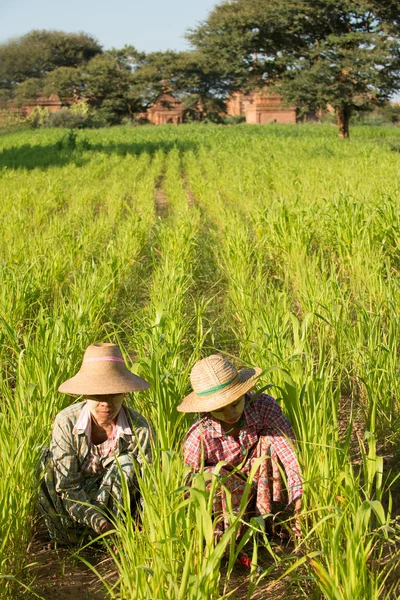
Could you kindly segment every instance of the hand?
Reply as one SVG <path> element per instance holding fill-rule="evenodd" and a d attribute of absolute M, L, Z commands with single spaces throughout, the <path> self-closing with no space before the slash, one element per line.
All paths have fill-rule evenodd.
<path fill-rule="evenodd" d="M 103 534 L 110 531 L 115 532 L 115 527 L 108 521 L 104 521 L 100 527 L 100 534 Z M 114 543 L 111 547 L 111 548 L 114 553 L 114 554 L 118 555 L 118 550 L 115 544 Z"/>
<path fill-rule="evenodd" d="M 101 524 L 100 529 L 100 533 L 102 534 L 111 531 L 115 531 L 115 527 L 108 521 L 105 521 Z"/>

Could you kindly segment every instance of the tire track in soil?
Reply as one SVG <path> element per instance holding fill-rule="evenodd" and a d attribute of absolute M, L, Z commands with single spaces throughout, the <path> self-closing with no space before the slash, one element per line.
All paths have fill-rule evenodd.
<path fill-rule="evenodd" d="M 156 183 L 154 197 L 156 214 L 159 218 L 164 219 L 168 217 L 169 209 L 168 200 L 164 190 L 163 185 L 164 177 L 160 176 Z"/>
<path fill-rule="evenodd" d="M 48 543 L 45 541 L 44 532 L 40 531 L 34 538 L 30 545 L 28 552 L 30 566 L 28 573 L 33 582 L 30 586 L 34 594 L 27 592 L 24 597 L 31 599 L 39 597 L 45 600 L 105 600 L 109 598 L 105 588 L 90 568 L 78 559 L 73 550 L 62 548 L 56 550 L 47 548 Z M 119 573 L 115 570 L 113 561 L 107 552 L 89 548 L 81 553 L 82 557 L 95 567 L 103 578 L 111 583 L 116 582 Z M 167 218 L 169 210 L 168 201 L 162 185 L 165 176 L 160 175 L 157 180 L 154 191 L 154 201 L 156 216 L 162 219 Z M 136 282 L 137 277 L 146 279 L 151 271 L 148 250 L 154 241 L 150 231 L 148 238 L 137 262 L 139 266 L 139 271 L 130 283 Z M 118 305 L 120 311 L 124 312 L 126 297 L 132 285 L 120 293 Z M 144 297 L 140 296 L 140 306 L 144 301 Z M 158 225 L 154 222 L 152 229 Z M 113 320 L 118 316 L 114 313 Z"/>
<path fill-rule="evenodd" d="M 123 332 L 126 324 L 130 330 L 130 317 L 133 311 L 140 311 L 147 303 L 149 299 L 149 293 L 153 271 L 153 260 L 152 256 L 156 246 L 157 234 L 160 224 L 160 220 L 167 218 L 169 211 L 168 201 L 162 186 L 164 179 L 164 165 L 161 172 L 156 178 L 152 192 L 155 216 L 145 237 L 143 246 L 135 261 L 132 266 L 132 270 L 123 280 L 117 293 L 116 307 L 111 316 L 111 321 L 120 325 L 121 329 L 120 338 L 122 342 L 126 342 L 126 337 Z M 133 363 L 137 358 L 136 352 L 132 349 L 129 352 Z"/>

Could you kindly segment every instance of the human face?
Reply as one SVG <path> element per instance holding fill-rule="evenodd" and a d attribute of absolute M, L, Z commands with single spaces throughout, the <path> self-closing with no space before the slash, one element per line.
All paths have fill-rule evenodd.
<path fill-rule="evenodd" d="M 217 411 L 211 411 L 212 416 L 217 419 L 225 423 L 234 424 L 238 422 L 244 411 L 245 406 L 245 402 L 244 395 L 229 405 L 223 407 Z"/>
<path fill-rule="evenodd" d="M 106 394 L 104 395 L 86 396 L 90 411 L 96 421 L 100 426 L 108 424 L 116 418 L 122 405 L 124 398 L 124 394 Z"/>

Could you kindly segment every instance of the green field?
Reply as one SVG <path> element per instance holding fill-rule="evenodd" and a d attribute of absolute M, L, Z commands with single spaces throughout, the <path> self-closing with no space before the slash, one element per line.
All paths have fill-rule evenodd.
<path fill-rule="evenodd" d="M 0 597 L 6 599 L 29 597 L 25 585 L 33 588 L 27 551 L 35 528 L 35 468 L 41 447 L 49 441 L 54 416 L 72 400 L 56 392 L 58 385 L 77 371 L 86 346 L 99 340 L 120 343 L 129 366 L 151 382 L 151 389 L 128 400 L 151 421 L 157 435 L 154 466 L 148 468 L 142 483 L 145 509 L 141 531 L 129 517 L 118 525 L 117 583 L 105 583 L 106 597 L 118 599 L 200 600 L 226 597 L 235 560 L 233 544 L 239 516 L 214 550 L 211 504 L 204 490 L 204 476 L 197 476 L 189 493 L 183 488 L 186 472 L 181 459 L 181 441 L 193 417 L 176 413 L 175 407 L 188 390 L 189 372 L 195 361 L 217 349 L 236 357 L 236 365 L 253 364 L 267 370 L 261 383 L 268 384 L 295 428 L 305 485 L 303 536 L 297 551 L 290 544 L 284 552 L 250 527 L 247 549 L 265 570 L 262 576 L 251 572 L 248 598 L 258 584 L 274 597 L 273 583 L 283 575 L 289 599 L 368 600 L 398 598 L 400 526 L 399 515 L 400 371 L 400 128 L 352 128 L 353 139 L 343 143 L 332 126 L 184 126 L 117 128 L 79 132 L 52 130 L 28 131 L 0 135 L 0 260 L 0 361 L 2 366 L 0 436 Z"/>

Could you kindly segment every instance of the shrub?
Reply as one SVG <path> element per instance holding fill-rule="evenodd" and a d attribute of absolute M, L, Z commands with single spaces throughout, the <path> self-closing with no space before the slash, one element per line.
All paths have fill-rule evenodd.
<path fill-rule="evenodd" d="M 50 118 L 50 112 L 46 107 L 35 106 L 31 114 L 27 117 L 26 121 L 29 126 L 35 129 L 36 128 L 47 126 Z"/>
<path fill-rule="evenodd" d="M 55 127 L 71 129 L 98 128 L 106 126 L 108 122 L 99 113 L 92 110 L 87 104 L 82 102 L 73 105 L 69 108 L 65 107 L 59 111 L 51 113 L 49 119 L 44 125 L 50 127 Z"/>
<path fill-rule="evenodd" d="M 0 105 L 0 130 L 8 130 L 20 128 L 25 126 L 25 115 L 21 114 L 21 111 L 17 109 L 13 110 L 14 109 L 2 108 Z"/>
<path fill-rule="evenodd" d="M 54 112 L 51 114 L 49 119 L 46 125 L 50 127 L 57 127 L 73 129 L 80 128 L 84 128 L 87 117 L 80 114 L 76 114 L 67 108 L 62 108 L 60 111 Z"/>
<path fill-rule="evenodd" d="M 241 115 L 237 116 L 228 116 L 223 118 L 223 123 L 226 125 L 234 125 L 245 122 L 246 121 L 246 117 L 244 115 Z"/>

